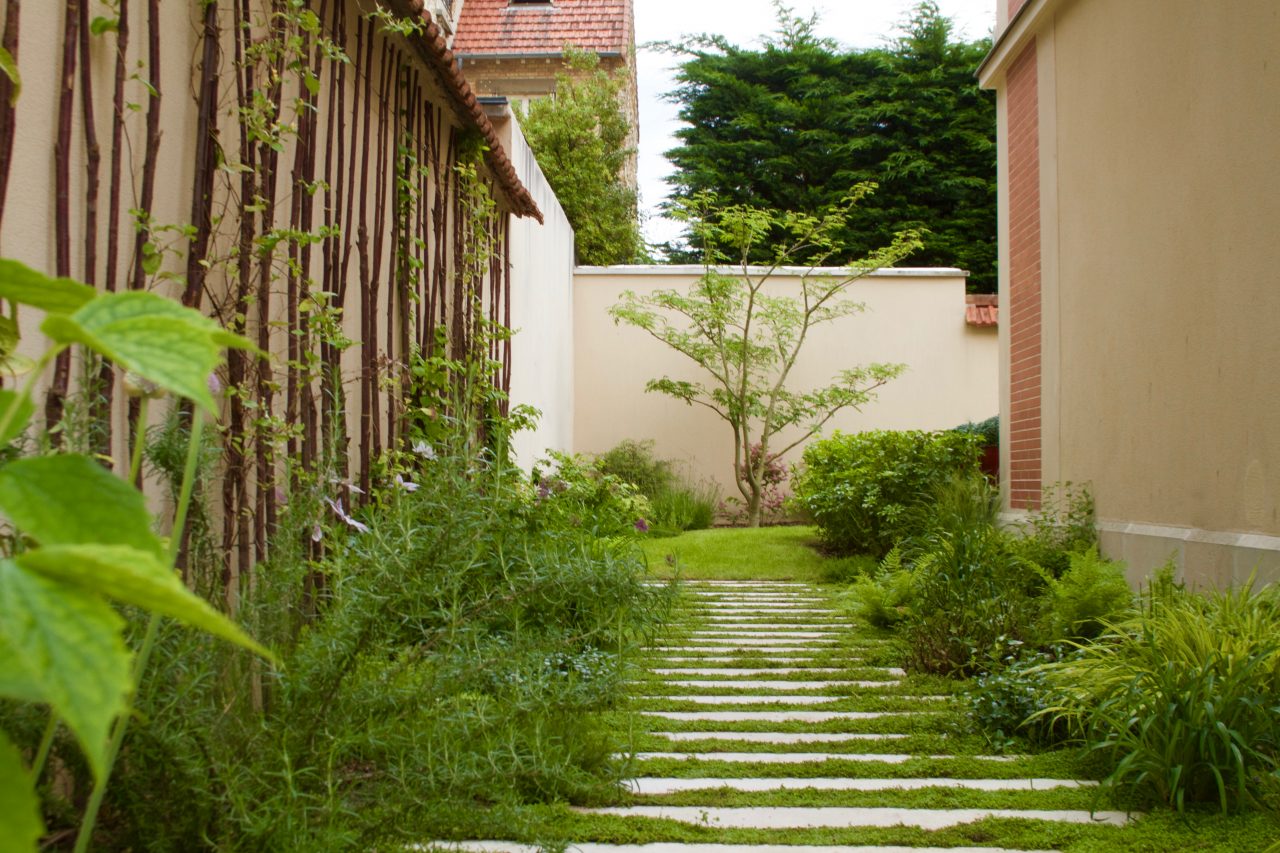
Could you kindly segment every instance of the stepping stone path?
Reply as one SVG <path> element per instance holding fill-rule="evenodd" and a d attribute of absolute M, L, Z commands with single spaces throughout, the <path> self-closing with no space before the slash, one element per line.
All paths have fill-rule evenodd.
<path fill-rule="evenodd" d="M 856 635 L 846 614 L 833 609 L 825 593 L 810 585 L 784 582 L 706 581 L 686 583 L 684 602 L 664 638 L 657 642 L 632 688 L 636 708 L 648 725 L 644 746 L 632 755 L 634 805 L 578 809 L 581 813 L 614 815 L 642 821 L 658 819 L 715 828 L 768 830 L 824 828 L 857 829 L 902 826 L 939 829 L 991 817 L 1124 825 L 1133 817 L 1123 812 L 992 806 L 993 798 L 1028 792 L 1051 792 L 1090 787 L 1096 782 L 1017 775 L 1019 756 L 956 756 L 938 753 L 946 730 L 930 726 L 951 699 L 913 690 L 901 670 L 883 665 L 881 642 Z M 691 843 L 599 844 L 585 838 L 569 847 L 586 853 L 894 853 L 941 853 L 940 849 L 917 847 Z M 919 808 L 910 801 L 911 792 L 946 789 L 953 801 L 981 796 L 981 807 Z M 498 841 L 444 843 L 439 849 L 493 853 L 521 853 L 537 847 Z M 948 853 L 1029 853 L 992 847 L 947 847 Z M 807 793 L 805 805 L 777 805 L 780 791 Z M 837 804 L 840 799 L 858 796 L 878 797 L 876 806 Z M 733 806 L 718 805 L 729 791 L 738 795 Z M 835 797 L 832 805 L 813 805 L 814 798 Z M 913 776 L 910 765 L 921 764 L 927 772 Z M 956 774 L 937 772 L 954 761 Z M 757 806 L 749 802 L 751 796 L 767 799 Z M 898 797 L 903 805 L 884 805 Z M 912 739 L 926 743 L 913 750 Z"/>

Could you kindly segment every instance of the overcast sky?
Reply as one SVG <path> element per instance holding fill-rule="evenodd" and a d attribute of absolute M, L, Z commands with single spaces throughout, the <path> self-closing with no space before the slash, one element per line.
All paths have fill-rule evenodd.
<path fill-rule="evenodd" d="M 677 57 L 642 48 L 646 42 L 675 41 L 685 34 L 710 33 L 724 35 L 730 42 L 743 46 L 755 46 L 777 27 L 771 0 L 635 0 L 640 108 L 639 179 L 642 215 L 645 219 L 645 237 L 651 242 L 662 242 L 679 236 L 679 225 L 659 217 L 657 209 L 669 191 L 664 179 L 672 170 L 663 153 L 676 146 L 677 107 L 663 100 L 662 95 L 675 87 L 671 67 Z M 893 37 L 898 24 L 905 19 L 917 0 L 789 0 L 796 13 L 803 16 L 816 11 L 820 17 L 818 33 L 849 47 L 862 48 L 880 46 Z M 990 34 L 995 24 L 996 0 L 938 0 L 940 11 L 954 21 L 958 36 L 974 40 Z"/>

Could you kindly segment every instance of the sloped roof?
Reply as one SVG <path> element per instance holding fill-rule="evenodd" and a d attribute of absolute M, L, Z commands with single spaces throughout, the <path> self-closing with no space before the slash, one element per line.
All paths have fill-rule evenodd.
<path fill-rule="evenodd" d="M 548 2 L 512 2 L 508 0 L 465 0 L 459 19 L 452 50 L 465 57 L 486 56 L 559 55 L 566 44 L 599 54 L 624 55 L 630 51 L 633 35 L 632 0 L 552 0 Z"/>
<path fill-rule="evenodd" d="M 485 160 L 502 193 L 509 201 L 513 212 L 519 216 L 530 216 L 542 222 L 543 216 L 532 196 L 520 180 L 493 126 L 472 88 L 459 69 L 452 51 L 448 49 L 443 34 L 429 12 L 424 9 L 423 0 L 379 0 L 397 14 L 426 24 L 420 31 L 409 36 L 409 40 L 421 58 L 435 73 L 449 102 L 463 124 L 473 128 L 481 134 L 487 146 Z"/>
<path fill-rule="evenodd" d="M 966 299 L 966 322 L 970 325 L 980 327 L 994 327 L 998 325 L 998 297 L 993 294 L 967 294 Z"/>

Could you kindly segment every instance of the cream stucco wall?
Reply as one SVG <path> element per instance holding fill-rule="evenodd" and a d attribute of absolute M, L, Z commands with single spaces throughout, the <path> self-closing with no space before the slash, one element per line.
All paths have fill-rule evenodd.
<path fill-rule="evenodd" d="M 908 372 L 880 390 L 879 399 L 860 412 L 847 411 L 835 417 L 826 430 L 856 431 L 881 428 L 949 428 L 965 421 L 986 419 L 997 411 L 997 337 L 994 330 L 974 328 L 965 324 L 965 277 L 959 270 L 885 270 L 856 284 L 850 296 L 866 305 L 867 311 L 815 330 L 794 372 L 795 388 L 811 388 L 827 383 L 837 370 L 877 361 L 906 363 Z M 577 269 L 574 294 L 575 390 L 574 448 L 580 452 L 603 452 L 624 439 L 654 439 L 658 455 L 682 462 L 696 479 L 716 480 L 727 495 L 732 487 L 732 439 L 728 426 L 713 414 L 660 395 L 643 393 L 646 380 L 664 375 L 692 379 L 698 376 L 691 363 L 636 328 L 615 325 L 607 313 L 627 289 L 643 294 L 660 289 L 688 289 L 702 270 L 698 267 L 607 267 Z M 798 279 L 793 275 L 776 278 L 775 293 L 798 293 Z"/>
<path fill-rule="evenodd" d="M 574 233 L 562 208 L 543 175 L 513 116 L 503 107 L 504 116 L 495 120 L 505 147 L 522 183 L 529 189 L 544 216 L 543 224 L 531 219 L 512 219 L 510 255 L 512 282 L 512 353 L 511 404 L 532 405 L 542 413 L 536 430 L 516 434 L 512 447 L 517 463 L 527 468 L 548 449 L 569 452 L 573 447 L 574 407 L 574 334 L 573 313 Z"/>
<path fill-rule="evenodd" d="M 1242 581 L 1257 567 L 1266 578 L 1280 578 L 1280 285 L 1280 169 L 1276 168 L 1280 122 L 1279 5 L 1272 0 L 1240 0 L 1227 13 L 1197 0 L 1030 0 L 1025 16 L 1038 43 L 1044 292 L 1044 479 L 1091 483 L 1108 552 L 1129 560 L 1135 579 L 1173 555 L 1193 583 Z M 987 85 L 1001 87 L 999 56 L 985 71 Z"/>

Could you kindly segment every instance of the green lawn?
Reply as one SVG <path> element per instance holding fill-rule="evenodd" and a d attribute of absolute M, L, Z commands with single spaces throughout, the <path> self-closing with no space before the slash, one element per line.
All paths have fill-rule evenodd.
<path fill-rule="evenodd" d="M 776 526 L 757 528 L 722 528 L 688 532 L 675 537 L 645 539 L 640 543 L 654 573 L 664 577 L 671 576 L 678 569 L 683 577 L 704 579 L 825 581 L 830 570 L 846 561 L 824 557 L 819 551 L 816 529 L 809 526 Z"/>

